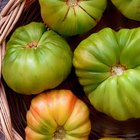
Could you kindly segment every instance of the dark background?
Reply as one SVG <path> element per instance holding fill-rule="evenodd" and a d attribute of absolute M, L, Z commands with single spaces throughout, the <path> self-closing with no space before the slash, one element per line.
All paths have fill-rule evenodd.
<path fill-rule="evenodd" d="M 87 104 L 90 110 L 90 118 L 92 122 L 92 128 L 89 140 L 97 140 L 98 138 L 105 137 L 119 137 L 123 138 L 127 140 L 140 140 L 140 119 L 132 119 L 122 122 L 117 121 L 95 110 L 85 95 L 82 87 L 79 83 L 75 73 L 73 66 L 70 74 L 66 80 L 57 87 L 55 88 L 58 89 L 68 89 L 72 90 L 75 95 L 82 100 Z M 84 34 L 66 38 L 71 47 L 72 51 L 74 51 L 74 50 L 80 42 L 81 41 L 88 36 L 93 33 L 96 32 L 105 27 L 109 27 L 115 30 L 118 30 L 122 28 L 131 28 L 138 27 L 140 26 L 140 22 L 132 20 L 126 18 L 114 7 L 110 1 L 111 0 L 108 0 L 108 5 L 104 13 L 102 18 L 98 24 L 91 30 L 88 32 Z M 26 126 L 26 113 L 29 108 L 31 100 L 35 95 L 22 95 L 18 94 L 13 91 L 4 83 L 5 88 L 8 101 L 10 109 L 11 117 L 13 125 L 17 132 L 24 138 L 25 136 L 24 129 Z M 40 8 L 37 0 L 30 7 L 23 12 L 18 22 L 13 30 L 13 31 L 18 27 L 29 23 L 33 21 L 42 22 L 42 20 L 40 14 Z M 7 37 L 7 41 L 8 40 L 11 34 Z"/>

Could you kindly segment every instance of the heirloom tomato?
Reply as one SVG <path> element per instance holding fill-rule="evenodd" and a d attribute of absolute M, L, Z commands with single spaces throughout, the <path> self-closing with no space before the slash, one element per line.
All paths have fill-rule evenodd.
<path fill-rule="evenodd" d="M 42 93 L 36 96 L 36 97 L 32 99 L 31 104 L 26 116 L 27 120 L 27 125 L 25 129 L 26 140 L 88 140 L 88 135 L 90 134 L 91 128 L 91 123 L 89 117 L 89 110 L 86 104 L 81 100 L 76 97 L 72 92 L 72 91 L 64 89 L 58 90 L 54 90 L 53 88 L 53 90 Z"/>
<path fill-rule="evenodd" d="M 76 73 L 79 79 L 79 81 L 83 86 L 84 90 L 88 97 L 91 103 L 97 110 L 106 114 L 112 117 L 117 120 L 123 121 L 132 118 L 140 118 L 140 28 L 126 29 L 120 29 L 119 31 L 115 31 L 110 28 L 105 28 L 97 32 L 92 34 L 80 43 L 74 52 L 74 56 L 73 63 L 75 67 Z"/>
<path fill-rule="evenodd" d="M 84 33 L 88 31 L 94 27 L 99 21 L 101 18 L 103 14 L 107 4 L 107 0 L 39 0 L 41 12 L 41 14 L 43 21 L 47 24 L 49 28 L 54 30 L 59 33 L 66 36 L 70 36 Z"/>
<path fill-rule="evenodd" d="M 121 13 L 126 17 L 130 19 L 140 21 L 140 0 L 111 0 L 112 2 Z"/>
<path fill-rule="evenodd" d="M 51 30 L 46 31 L 45 25 L 42 23 L 33 22 L 29 24 L 21 27 L 20 27 L 15 30 L 7 44 L 6 49 L 6 51 L 2 65 L 2 71 L 3 77 L 8 86 L 12 89 L 18 93 L 27 94 L 36 94 L 41 92 L 44 90 L 53 88 L 60 84 L 63 80 L 65 80 L 69 73 L 70 73 L 72 64 L 72 57 L 73 55 L 69 45 L 68 44 L 63 38 L 53 31 Z"/>

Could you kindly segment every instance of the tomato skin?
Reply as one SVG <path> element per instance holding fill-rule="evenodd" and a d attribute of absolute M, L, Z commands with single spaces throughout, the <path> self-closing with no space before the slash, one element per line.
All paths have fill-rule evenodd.
<path fill-rule="evenodd" d="M 50 29 L 54 30 L 60 34 L 64 35 L 65 36 L 71 36 L 84 33 L 88 31 L 92 28 L 98 23 L 102 16 L 104 11 L 106 8 L 107 4 L 107 0 L 90 0 L 86 1 L 80 0 L 60 0 L 62 1 L 56 0 L 55 1 L 49 0 L 39 0 L 41 11 L 41 15 L 43 20 L 47 25 Z"/>
<path fill-rule="evenodd" d="M 133 20 L 140 21 L 140 9 L 139 11 L 140 1 L 138 0 L 132 0 L 134 1 L 130 0 L 131 1 L 127 0 L 111 0 L 114 5 L 123 15 L 129 19 Z"/>
<path fill-rule="evenodd" d="M 60 90 L 51 90 L 44 93 L 42 93 L 38 95 L 33 99 L 31 103 L 30 108 L 27 113 L 27 126 L 25 130 L 26 134 L 26 140 L 31 140 L 29 139 L 35 140 L 50 139 L 50 140 L 54 139 L 55 140 L 56 138 L 55 134 L 58 129 L 60 128 L 60 130 L 64 131 L 63 139 L 67 140 L 80 140 L 80 139 L 84 140 L 88 140 L 88 136 L 90 132 L 91 128 L 91 125 L 89 117 L 89 110 L 85 103 L 76 97 L 70 90 L 62 89 Z"/>
<path fill-rule="evenodd" d="M 139 48 L 140 41 L 139 37 L 140 33 L 140 28 L 128 29 L 121 29 L 116 32 L 109 28 L 104 28 L 98 32 L 93 34 L 81 42 L 75 50 L 74 53 L 73 64 L 75 68 L 76 76 L 77 74 L 80 84 L 83 86 L 84 90 L 88 97 L 92 105 L 99 111 L 104 113 L 109 116 L 113 117 L 114 119 L 122 121 L 132 118 L 140 118 L 140 100 L 139 102 L 140 95 L 139 90 L 140 92 L 140 85 L 139 87 L 140 79 L 140 46 Z"/>
<path fill-rule="evenodd" d="M 53 31 L 51 30 L 46 31 L 45 25 L 42 23 L 33 22 L 29 24 L 18 28 L 13 34 L 7 44 L 6 52 L 2 65 L 2 72 L 4 79 L 10 88 L 17 92 L 17 93 L 28 94 L 36 94 L 41 92 L 47 89 L 51 89 L 57 86 L 63 81 L 65 80 L 71 71 L 72 63 L 72 59 L 73 55 L 69 45 L 68 44 L 63 38 Z"/>

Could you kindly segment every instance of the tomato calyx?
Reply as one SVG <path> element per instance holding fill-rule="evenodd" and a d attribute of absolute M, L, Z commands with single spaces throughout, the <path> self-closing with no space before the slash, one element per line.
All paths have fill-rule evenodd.
<path fill-rule="evenodd" d="M 64 126 L 58 126 L 55 132 L 54 133 L 54 140 L 59 140 L 57 139 L 62 140 L 63 140 L 63 139 L 65 136 L 65 131 L 63 127 Z"/>
<path fill-rule="evenodd" d="M 112 76 L 117 75 L 118 76 L 122 75 L 125 71 L 126 70 L 128 69 L 124 66 L 120 64 L 116 64 L 118 65 L 115 65 L 111 67 L 111 71 L 110 71 Z"/>
<path fill-rule="evenodd" d="M 28 43 L 26 47 L 27 48 L 36 48 L 37 46 L 37 42 L 33 41 L 33 42 Z"/>
<path fill-rule="evenodd" d="M 78 0 L 67 0 L 67 4 L 69 7 L 73 7 L 78 5 Z"/>

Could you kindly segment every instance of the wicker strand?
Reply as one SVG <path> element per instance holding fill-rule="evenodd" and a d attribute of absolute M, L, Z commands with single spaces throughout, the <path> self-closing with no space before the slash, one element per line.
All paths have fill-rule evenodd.
<path fill-rule="evenodd" d="M 6 28 L 5 29 L 5 34 L 3 33 L 5 36 L 3 36 L 3 38 L 9 34 L 15 25 L 19 18 L 21 14 L 24 7 L 24 4 L 22 3 L 21 7 L 17 7 L 14 11 L 12 17 L 11 15 L 11 19 L 15 19 L 13 21 L 11 20 L 9 21 Z M 16 15 L 16 16 L 15 17 L 15 15 Z M 7 32 L 6 33 L 6 31 L 7 31 Z"/>
<path fill-rule="evenodd" d="M 21 0 L 17 2 L 14 4 L 15 1 L 11 0 L 12 1 L 9 1 L 5 8 L 4 8 L 0 14 L 1 18 L 0 19 L 0 45 L 2 42 L 7 36 L 13 28 L 18 20 L 24 8 L 25 4 L 26 1 L 24 0 L 25 1 L 21 1 Z M 12 7 L 11 4 L 13 1 L 13 5 Z M 10 11 L 12 12 L 9 13 L 9 11 Z M 11 5 L 11 8 L 8 7 L 10 7 Z M 14 11 L 13 9 L 14 6 Z M 16 9 L 15 7 L 16 5 Z M 7 14 L 8 13 L 8 16 Z"/>
<path fill-rule="evenodd" d="M 0 119 L 1 129 L 5 136 L 5 139 L 8 140 L 23 140 L 20 136 L 13 128 L 11 123 L 10 114 L 7 101 L 5 92 L 4 88 L 2 84 L 2 83 L 1 81 L 0 90 L 0 111 L 1 111 L 0 115 Z"/>
<path fill-rule="evenodd" d="M 24 0 L 16 0 L 18 1 L 14 1 L 14 3 L 13 3 L 8 11 L 6 11 L 6 9 L 4 13 L 4 9 L 2 10 L 1 15 L 3 17 L 11 13 L 11 11 L 15 10 L 16 6 L 17 8 L 19 4 L 20 5 L 23 1 Z"/>
<path fill-rule="evenodd" d="M 10 0 L 8 3 L 3 9 L 1 13 L 2 18 L 3 17 L 7 15 L 13 10 L 14 10 L 14 8 L 18 6 L 18 4 L 22 2 L 24 0 L 20 0 L 14 1 L 16 0 Z"/>
<path fill-rule="evenodd" d="M 1 13 L 1 16 L 5 16 L 9 10 L 10 8 L 13 4 L 15 0 L 9 0 L 9 1 L 3 9 Z"/>

